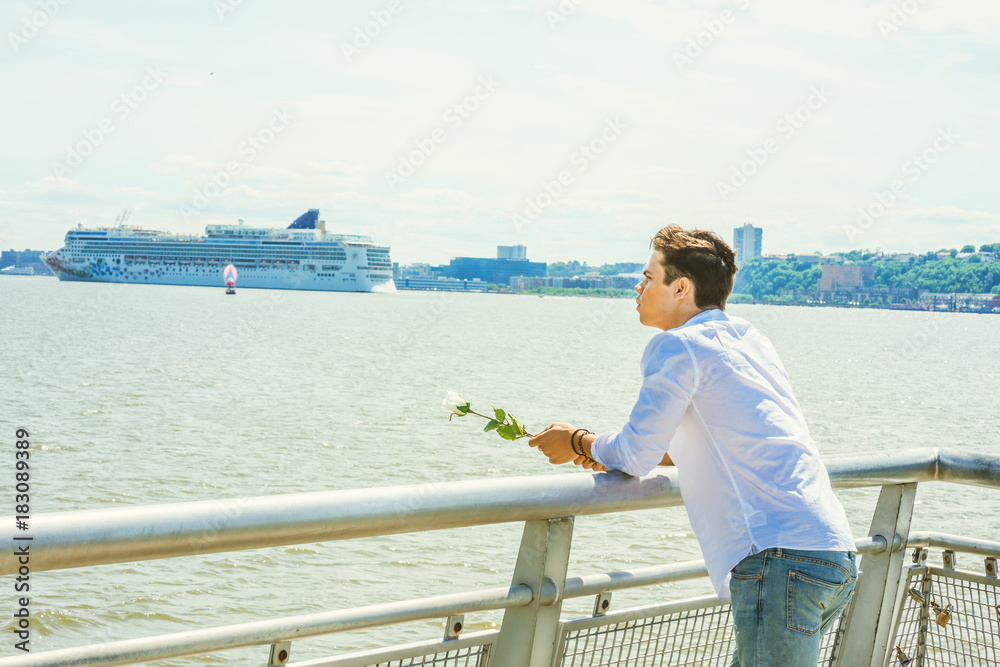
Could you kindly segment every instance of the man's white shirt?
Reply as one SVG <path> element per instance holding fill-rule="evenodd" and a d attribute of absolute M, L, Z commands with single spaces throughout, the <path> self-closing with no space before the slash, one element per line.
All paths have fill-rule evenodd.
<path fill-rule="evenodd" d="M 768 338 L 748 322 L 712 308 L 698 314 L 683 325 L 656 335 L 647 345 L 641 361 L 643 384 L 627 424 L 618 432 L 601 433 L 592 445 L 592 457 L 606 467 L 638 476 L 651 472 L 667 452 L 678 469 L 682 495 L 714 588 L 721 599 L 729 599 L 729 571 L 746 556 L 771 547 L 808 550 L 856 550 L 844 509 L 833 493 L 827 472 L 791 388 L 789 378 Z"/>

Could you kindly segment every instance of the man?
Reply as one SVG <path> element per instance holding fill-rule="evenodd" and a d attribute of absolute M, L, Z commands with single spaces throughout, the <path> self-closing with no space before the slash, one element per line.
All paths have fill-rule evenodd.
<path fill-rule="evenodd" d="M 748 322 L 723 313 L 736 270 L 734 251 L 710 231 L 688 231 L 673 224 L 660 230 L 652 240 L 653 252 L 636 287 L 640 323 L 662 330 L 647 344 L 641 363 L 644 379 L 635 405 L 623 430 L 596 435 L 566 423 L 555 423 L 528 441 L 556 464 L 572 462 L 594 470 L 616 469 L 640 477 L 659 465 L 677 465 L 682 494 L 713 585 L 721 600 L 731 597 L 737 648 L 731 664 L 743 667 L 816 665 L 823 631 L 838 616 L 849 600 L 856 582 L 855 546 L 845 512 L 836 497 L 790 385 L 789 378 L 770 341 Z"/>

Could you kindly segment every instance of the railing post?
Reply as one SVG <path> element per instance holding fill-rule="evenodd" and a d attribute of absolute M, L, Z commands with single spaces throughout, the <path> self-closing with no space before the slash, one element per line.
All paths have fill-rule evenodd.
<path fill-rule="evenodd" d="M 552 665 L 560 617 L 562 593 L 564 588 L 573 530 L 573 517 L 559 519 L 526 521 L 511 585 L 527 584 L 535 595 L 532 603 L 526 607 L 509 608 L 505 611 L 500 632 L 495 645 L 494 667 L 548 667 Z M 542 590 L 545 583 L 553 585 L 557 597 L 551 605 L 541 606 Z"/>
<path fill-rule="evenodd" d="M 842 648 L 836 664 L 840 667 L 857 667 L 863 665 L 882 667 L 886 662 L 895 626 L 895 607 L 915 497 L 916 483 L 882 487 L 869 532 L 869 536 L 882 536 L 888 545 L 885 552 L 863 556 L 861 562 L 862 575 L 858 581 L 841 644 Z"/>

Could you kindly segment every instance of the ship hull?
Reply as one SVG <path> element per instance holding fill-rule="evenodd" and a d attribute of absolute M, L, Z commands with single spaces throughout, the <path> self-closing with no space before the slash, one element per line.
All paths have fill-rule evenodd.
<path fill-rule="evenodd" d="M 60 280 L 71 282 L 98 282 L 187 286 L 224 287 L 221 267 L 176 267 L 133 264 L 123 268 L 108 268 L 103 270 L 94 266 L 62 267 L 50 266 Z M 396 292 L 391 276 L 381 280 L 356 275 L 352 277 L 341 272 L 327 275 L 310 271 L 252 267 L 238 268 L 237 288 L 264 289 L 278 289 L 353 292 Z"/>

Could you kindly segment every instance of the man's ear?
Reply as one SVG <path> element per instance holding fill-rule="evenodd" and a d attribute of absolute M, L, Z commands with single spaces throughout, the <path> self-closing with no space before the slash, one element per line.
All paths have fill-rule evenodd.
<path fill-rule="evenodd" d="M 680 300 L 682 299 L 694 302 L 695 298 L 694 294 L 695 288 L 693 281 L 689 277 L 681 276 L 676 282 L 674 295 L 676 299 Z"/>
<path fill-rule="evenodd" d="M 693 289 L 693 284 L 689 278 L 682 276 L 675 281 L 675 287 L 674 292 L 676 298 L 682 298 L 687 295 L 687 293 Z"/>

